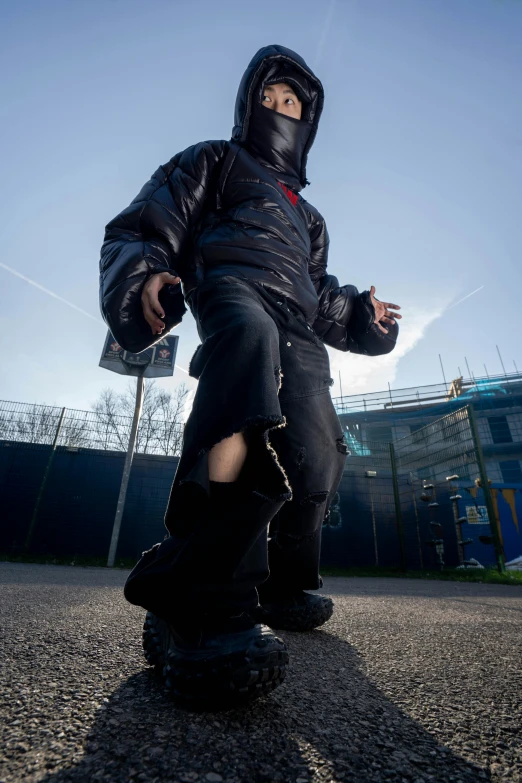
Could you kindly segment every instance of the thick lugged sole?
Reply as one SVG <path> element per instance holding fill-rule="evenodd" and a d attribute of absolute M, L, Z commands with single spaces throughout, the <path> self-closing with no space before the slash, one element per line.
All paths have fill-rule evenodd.
<path fill-rule="evenodd" d="M 321 596 L 310 596 L 312 600 L 304 606 L 286 606 L 275 603 L 259 606 L 254 616 L 254 620 L 267 625 L 276 630 L 305 631 L 310 631 L 326 623 L 333 616 L 334 606 L 332 599 Z"/>
<path fill-rule="evenodd" d="M 217 637 L 215 645 L 195 649 L 177 644 L 168 631 L 168 625 L 162 620 L 148 611 L 143 632 L 143 646 L 146 660 L 162 676 L 167 693 L 177 702 L 189 709 L 221 710 L 249 702 L 271 692 L 284 681 L 288 662 L 288 652 L 285 643 L 273 634 L 268 627 L 261 625 L 250 631 Z"/>
<path fill-rule="evenodd" d="M 151 612 L 147 612 L 143 628 L 143 632 L 142 636 L 144 656 L 148 664 L 155 667 L 161 671 L 165 663 L 166 659 L 168 637 L 166 638 L 167 627 L 166 623 Z"/>

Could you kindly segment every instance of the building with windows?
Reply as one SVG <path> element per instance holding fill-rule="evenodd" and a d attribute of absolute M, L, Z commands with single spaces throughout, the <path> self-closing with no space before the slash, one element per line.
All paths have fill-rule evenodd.
<path fill-rule="evenodd" d="M 438 568 L 466 564 L 471 557 L 488 567 L 498 563 L 499 552 L 507 560 L 521 556 L 522 550 L 522 373 L 501 376 L 466 379 L 458 377 L 452 383 L 332 398 L 343 429 L 348 453 L 334 514 L 328 514 L 323 525 L 322 552 L 323 562 L 331 566 L 356 565 L 392 566 L 400 563 L 410 568 Z M 498 521 L 498 540 L 496 545 L 494 531 L 497 527 L 494 520 Z M 486 493 L 483 488 L 485 478 L 490 486 Z"/>
<path fill-rule="evenodd" d="M 333 402 L 343 427 L 346 442 L 352 456 L 369 456 L 374 450 L 377 443 L 399 441 L 410 435 L 412 444 L 421 446 L 428 436 L 427 425 L 471 403 L 475 412 L 480 440 L 490 481 L 508 484 L 522 484 L 522 373 L 515 373 L 501 376 L 467 379 L 457 378 L 452 383 L 333 398 Z M 442 429 L 441 437 L 451 441 L 453 436 L 451 428 Z M 463 475 L 461 465 L 458 471 L 462 478 L 476 478 L 469 475 Z"/>

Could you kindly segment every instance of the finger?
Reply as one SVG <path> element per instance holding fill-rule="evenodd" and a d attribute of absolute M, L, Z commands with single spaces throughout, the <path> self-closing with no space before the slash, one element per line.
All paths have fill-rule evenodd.
<path fill-rule="evenodd" d="M 376 322 L 376 326 L 380 329 L 380 331 L 386 334 L 388 333 L 388 329 L 384 327 L 378 322 Z"/>
<path fill-rule="evenodd" d="M 150 327 L 153 334 L 160 334 L 163 330 L 165 325 L 160 320 L 153 316 L 149 316 L 145 315 L 145 318 Z"/>
<path fill-rule="evenodd" d="M 150 326 L 152 330 L 153 334 L 160 333 L 164 329 L 165 325 L 160 319 L 156 313 L 152 310 L 151 304 L 147 296 L 142 299 L 142 305 L 145 319 Z"/>
<path fill-rule="evenodd" d="M 391 318 L 385 316 L 380 319 L 381 324 L 383 322 L 385 322 L 394 325 L 396 321 Z"/>
<path fill-rule="evenodd" d="M 384 302 L 383 304 L 385 305 L 386 309 L 400 310 L 401 308 L 400 306 L 395 304 L 391 303 Z"/>
<path fill-rule="evenodd" d="M 373 297 L 375 293 L 375 286 L 372 285 L 370 289 L 370 296 Z"/>
<path fill-rule="evenodd" d="M 396 313 L 390 310 L 388 312 L 388 309 L 385 313 L 385 315 L 386 315 L 393 318 L 401 319 L 402 317 L 402 315 L 398 313 Z"/>
<path fill-rule="evenodd" d="M 160 318 L 164 318 L 165 314 L 158 297 L 159 292 L 152 288 L 147 294 L 148 303 L 153 312 Z"/>
<path fill-rule="evenodd" d="M 181 278 L 178 276 L 173 275 L 169 273 L 164 273 L 163 280 L 162 282 L 170 284 L 176 284 L 180 282 L 181 282 Z"/>

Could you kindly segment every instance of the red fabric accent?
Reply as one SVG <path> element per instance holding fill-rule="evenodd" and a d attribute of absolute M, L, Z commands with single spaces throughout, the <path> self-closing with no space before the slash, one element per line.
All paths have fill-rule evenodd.
<path fill-rule="evenodd" d="M 298 194 L 295 193 L 283 183 L 278 181 L 278 183 L 284 191 L 293 205 L 295 206 L 297 203 L 298 198 Z"/>

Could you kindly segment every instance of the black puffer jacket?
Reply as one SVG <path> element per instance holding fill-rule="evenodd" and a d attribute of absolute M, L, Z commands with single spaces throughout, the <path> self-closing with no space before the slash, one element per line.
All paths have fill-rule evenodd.
<path fill-rule="evenodd" d="M 178 154 L 157 170 L 132 203 L 106 226 L 100 261 L 100 300 L 103 317 L 119 343 L 128 350 L 141 351 L 162 338 L 153 334 L 143 315 L 140 298 L 145 281 L 154 273 L 174 270 L 183 283 L 164 287 L 159 297 L 165 310 L 167 332 L 181 321 L 191 294 L 206 277 L 232 274 L 255 280 L 266 288 L 295 302 L 324 343 L 341 350 L 375 355 L 389 352 L 394 348 L 399 327 L 391 327 L 385 336 L 374 323 L 374 310 L 367 291 L 360 294 L 353 285 L 340 286 L 337 277 L 326 273 L 329 238 L 323 217 L 299 195 L 295 205 L 279 183 L 283 183 L 297 194 L 306 184 L 306 160 L 316 132 L 323 105 L 323 87 L 298 54 L 276 44 L 259 50 L 242 78 L 236 103 L 234 128 L 231 141 L 203 141 Z M 301 121 L 262 107 L 260 102 L 265 84 L 288 80 L 304 102 Z"/>

